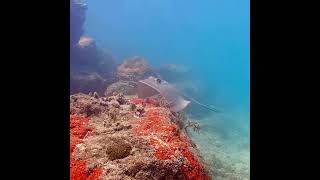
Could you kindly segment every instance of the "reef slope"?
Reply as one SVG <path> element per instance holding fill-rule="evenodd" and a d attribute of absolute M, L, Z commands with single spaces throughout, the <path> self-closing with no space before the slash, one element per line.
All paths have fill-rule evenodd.
<path fill-rule="evenodd" d="M 181 120 L 179 116 L 175 114 L 155 100 L 150 99 L 146 100 L 137 98 L 133 96 L 130 97 L 119 94 L 114 94 L 108 97 L 100 97 L 96 94 L 90 95 L 80 93 L 70 96 L 70 159 L 71 179 L 106 179 L 110 180 L 131 179 L 187 179 L 194 180 L 210 179 L 194 145 L 189 139 L 181 128 Z"/>

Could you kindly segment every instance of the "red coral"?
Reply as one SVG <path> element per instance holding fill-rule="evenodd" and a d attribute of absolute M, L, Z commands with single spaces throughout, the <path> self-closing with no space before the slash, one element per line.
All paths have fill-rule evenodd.
<path fill-rule="evenodd" d="M 159 159 L 165 160 L 171 159 L 176 155 L 176 151 L 181 152 L 182 157 L 185 158 L 188 163 L 182 163 L 181 168 L 182 172 L 186 179 L 191 180 L 206 180 L 210 178 L 205 174 L 204 168 L 195 157 L 189 150 L 189 148 L 191 145 L 186 137 L 182 136 L 177 125 L 171 122 L 170 117 L 170 112 L 166 111 L 161 108 L 157 108 L 151 103 L 146 105 L 150 107 L 146 109 L 146 117 L 139 121 L 136 127 L 132 130 L 136 135 L 145 137 L 148 139 L 149 143 L 155 150 L 154 155 Z"/>
<path fill-rule="evenodd" d="M 95 170 L 94 168 L 87 179 L 88 180 L 96 180 L 100 178 L 98 177 L 100 177 L 102 173 L 102 169 L 100 168 L 95 168 Z"/>
<path fill-rule="evenodd" d="M 70 180 L 98 180 L 102 173 L 102 169 L 100 168 L 94 168 L 87 176 L 87 172 L 86 161 L 84 160 L 75 160 L 72 158 L 71 157 L 70 166 Z"/>
<path fill-rule="evenodd" d="M 168 147 L 162 146 L 161 146 L 157 148 L 154 155 L 158 158 L 163 160 L 170 159 L 174 156 L 175 150 Z"/>
<path fill-rule="evenodd" d="M 75 160 L 72 158 L 70 158 L 71 162 L 70 160 L 70 179 L 73 180 L 86 180 L 86 162 L 82 160 Z"/>
<path fill-rule="evenodd" d="M 90 131 L 92 131 L 92 128 L 87 126 L 86 124 L 88 123 L 90 119 L 88 118 L 78 116 L 74 115 L 71 115 L 70 118 L 70 133 L 71 135 L 81 139 Z"/>
<path fill-rule="evenodd" d="M 187 159 L 189 163 L 188 166 L 186 164 L 182 164 L 181 168 L 182 172 L 186 178 L 186 179 L 191 180 L 205 180 L 209 179 L 207 175 L 204 173 L 204 169 L 203 168 L 198 161 L 190 151 L 186 150 L 184 151 L 183 152 L 183 156 Z"/>
<path fill-rule="evenodd" d="M 99 178 L 102 173 L 102 169 L 98 168 L 93 169 L 91 173 L 87 174 L 86 169 L 86 161 L 84 160 L 75 160 L 73 157 L 73 151 L 77 144 L 81 143 L 86 134 L 92 131 L 94 129 L 86 125 L 88 124 L 89 120 L 91 119 L 82 117 L 75 115 L 70 115 L 70 179 L 73 180 L 95 180 L 99 179 Z"/>

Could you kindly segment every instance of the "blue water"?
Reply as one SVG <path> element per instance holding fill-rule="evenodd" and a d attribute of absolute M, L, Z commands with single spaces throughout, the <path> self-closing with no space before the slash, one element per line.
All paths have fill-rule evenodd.
<path fill-rule="evenodd" d="M 222 112 L 218 114 L 205 111 L 201 112 L 204 116 L 189 116 L 195 121 L 200 122 L 202 129 L 201 134 L 191 133 L 191 137 L 195 140 L 205 160 L 209 163 L 215 174 L 216 179 L 249 179 L 249 153 L 250 89 L 250 1 L 246 0 L 123 0 L 95 0 L 88 2 L 88 8 L 85 25 L 85 33 L 95 39 L 100 46 L 110 51 L 120 63 L 125 58 L 137 55 L 146 58 L 153 67 L 157 67 L 163 64 L 182 64 L 191 70 L 185 83 L 193 86 L 199 90 L 197 96 L 198 100 L 219 108 Z M 217 166 L 216 161 L 222 162 Z"/>

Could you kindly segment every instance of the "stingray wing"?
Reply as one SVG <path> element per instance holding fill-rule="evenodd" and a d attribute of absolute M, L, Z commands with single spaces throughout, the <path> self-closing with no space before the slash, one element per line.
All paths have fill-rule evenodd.
<path fill-rule="evenodd" d="M 150 76 L 149 78 L 142 80 L 139 81 L 138 90 L 138 96 L 142 98 L 144 98 L 152 96 L 157 94 L 161 94 L 169 103 L 170 105 L 170 109 L 175 112 L 181 111 L 182 110 L 187 107 L 187 105 L 191 102 L 184 99 L 175 88 L 174 86 L 163 80 L 160 82 L 157 81 L 158 79 L 154 77 Z"/>
<path fill-rule="evenodd" d="M 138 82 L 138 84 L 137 93 L 139 98 L 147 98 L 153 96 L 157 94 L 159 94 L 159 92 L 155 89 L 151 87 L 145 83 L 141 82 Z"/>

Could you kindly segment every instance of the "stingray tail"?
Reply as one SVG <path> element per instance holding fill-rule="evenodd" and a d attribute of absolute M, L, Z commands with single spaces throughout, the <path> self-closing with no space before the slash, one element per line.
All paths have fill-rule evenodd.
<path fill-rule="evenodd" d="M 193 102 L 205 108 L 214 112 L 218 113 L 221 112 L 217 109 L 213 107 L 211 107 L 202 103 L 201 103 L 198 101 L 185 95 L 184 96 L 188 99 L 189 99 Z"/>

